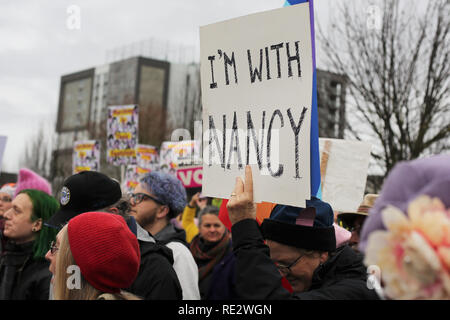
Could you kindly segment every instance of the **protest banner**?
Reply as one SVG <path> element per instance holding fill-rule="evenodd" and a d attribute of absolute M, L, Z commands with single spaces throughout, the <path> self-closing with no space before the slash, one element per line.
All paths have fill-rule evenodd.
<path fill-rule="evenodd" d="M 1 173 L 3 157 L 5 148 L 6 148 L 7 136 L 0 136 L 0 173 Z"/>
<path fill-rule="evenodd" d="M 136 152 L 137 166 L 144 169 L 156 170 L 159 169 L 159 156 L 157 148 L 153 146 L 149 145 L 138 144 L 136 148 Z"/>
<path fill-rule="evenodd" d="M 138 167 L 135 165 L 128 165 L 124 173 L 124 177 L 122 183 L 122 193 L 125 194 L 132 193 L 134 189 L 138 184 L 139 178 Z"/>
<path fill-rule="evenodd" d="M 371 144 L 358 141 L 352 141 L 337 139 L 319 138 L 319 145 L 321 162 L 322 194 L 322 200 L 329 203 L 335 211 L 340 211 L 351 212 L 356 211 L 362 200 L 363 200 L 367 177 L 371 148 Z"/>
<path fill-rule="evenodd" d="M 199 155 L 200 151 L 200 141 L 194 140 L 186 140 L 184 141 L 166 141 L 161 144 L 160 153 L 160 170 L 164 172 L 176 175 L 176 170 L 180 167 L 188 166 L 197 165 L 201 164 L 201 159 Z"/>
<path fill-rule="evenodd" d="M 203 114 L 203 193 L 209 197 L 228 198 L 234 187 L 236 177 L 244 175 L 245 164 L 251 164 L 253 172 L 255 203 L 264 201 L 304 207 L 306 199 L 310 199 L 311 194 L 310 175 L 310 138 L 313 80 L 313 67 L 309 3 L 297 5 L 250 15 L 206 26 L 200 28 L 201 62 L 201 79 Z"/>
<path fill-rule="evenodd" d="M 128 165 L 129 164 L 136 165 L 136 147 L 138 140 L 138 105 L 127 105 L 125 106 L 112 106 L 108 108 L 107 133 L 107 162 L 116 166 Z"/>
<path fill-rule="evenodd" d="M 177 170 L 177 177 L 182 183 L 185 188 L 190 188 L 201 187 L 202 183 L 203 167 L 199 166 L 195 167 L 182 167 Z"/>
<path fill-rule="evenodd" d="M 138 144 L 136 147 L 136 165 L 128 165 L 124 173 L 122 183 L 122 190 L 124 194 L 132 192 L 139 182 L 140 177 L 151 171 L 159 169 L 159 157 L 158 152 L 156 147 L 148 145 Z"/>
<path fill-rule="evenodd" d="M 94 140 L 89 140 L 85 141 L 77 141 L 74 143 L 73 154 L 72 169 L 73 167 L 73 174 L 76 174 L 82 171 L 100 171 L 100 141 Z"/>

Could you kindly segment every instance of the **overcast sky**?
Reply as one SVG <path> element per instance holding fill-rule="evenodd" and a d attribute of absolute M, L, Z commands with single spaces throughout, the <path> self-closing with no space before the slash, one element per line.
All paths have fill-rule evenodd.
<path fill-rule="evenodd" d="M 105 64 L 107 51 L 127 44 L 152 38 L 167 40 L 174 44 L 199 46 L 199 26 L 262 11 L 283 7 L 284 0 L 106 0 L 20 0 L 1 0 L 0 6 L 0 135 L 9 136 L 1 170 L 8 172 L 17 172 L 26 142 L 36 131 L 40 123 L 44 122 L 53 130 L 57 111 L 60 77 L 65 74 Z M 326 23 L 331 0 L 315 0 L 315 8 L 316 22 Z M 71 5 L 75 5 L 81 9 L 81 29 L 70 29 L 66 26 L 70 15 L 67 10 Z M 320 68 L 320 56 L 317 64 Z"/>

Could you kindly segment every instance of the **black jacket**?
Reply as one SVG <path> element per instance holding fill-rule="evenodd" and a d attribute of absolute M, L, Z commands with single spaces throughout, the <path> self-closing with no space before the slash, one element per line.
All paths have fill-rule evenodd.
<path fill-rule="evenodd" d="M 159 244 L 139 240 L 141 259 L 140 269 L 137 277 L 133 284 L 128 290 L 130 292 L 141 297 L 146 300 L 182 300 L 182 290 L 177 276 L 173 268 L 173 257 L 171 249 Z"/>
<path fill-rule="evenodd" d="M 0 258 L 0 300 L 48 300 L 49 294 L 50 281 L 52 276 L 49 270 L 49 262 L 43 259 L 33 260 L 33 242 L 17 245 L 8 241 Z"/>
<path fill-rule="evenodd" d="M 299 299 L 320 300 L 333 299 L 340 300 L 349 299 L 356 300 L 379 299 L 373 290 L 368 290 L 366 282 L 367 277 L 366 268 L 362 261 L 362 256 L 354 252 L 350 247 L 346 246 L 337 249 L 331 257 L 320 267 L 316 270 L 313 276 L 311 288 L 305 292 L 291 294 L 281 285 L 281 276 L 271 259 L 269 249 L 264 243 L 258 224 L 255 220 L 248 219 L 239 222 L 232 226 L 233 247 L 236 257 L 236 290 L 241 299 L 263 300 L 268 299 Z"/>

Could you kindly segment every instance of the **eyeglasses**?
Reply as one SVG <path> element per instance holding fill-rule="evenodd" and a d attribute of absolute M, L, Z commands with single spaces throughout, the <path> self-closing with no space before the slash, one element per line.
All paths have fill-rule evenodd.
<path fill-rule="evenodd" d="M 55 241 L 52 241 L 50 244 L 50 252 L 53 256 L 59 249 L 59 247 L 57 246 Z"/>
<path fill-rule="evenodd" d="M 135 194 L 131 193 L 130 192 L 129 197 L 131 204 L 137 204 L 141 203 L 144 199 L 148 199 L 152 200 L 157 203 L 161 205 L 165 205 L 162 201 L 149 195 L 142 193 L 137 193 Z"/>
<path fill-rule="evenodd" d="M 279 263 L 276 263 L 276 265 L 279 271 L 283 274 L 287 274 L 291 273 L 291 268 L 297 264 L 300 260 L 301 258 L 305 256 L 305 254 L 302 254 L 293 262 L 287 266 L 284 265 Z"/>
<path fill-rule="evenodd" d="M 339 220 L 338 223 L 339 226 L 345 229 L 350 232 L 355 232 L 359 233 L 361 231 L 362 227 L 362 225 L 360 224 L 350 224 L 343 222 L 345 221 Z"/>
<path fill-rule="evenodd" d="M 0 200 L 4 202 L 11 202 L 12 200 L 10 197 L 6 196 L 2 197 L 0 197 Z"/>

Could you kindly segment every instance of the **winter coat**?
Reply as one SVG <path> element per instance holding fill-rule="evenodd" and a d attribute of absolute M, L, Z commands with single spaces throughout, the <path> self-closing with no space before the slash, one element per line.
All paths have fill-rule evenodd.
<path fill-rule="evenodd" d="M 294 299 L 323 300 L 330 299 L 343 300 L 350 299 L 355 300 L 378 299 L 377 293 L 367 288 L 367 272 L 362 260 L 362 255 L 358 254 L 348 246 L 343 246 L 337 249 L 322 266 L 314 271 L 311 288 L 305 292 L 290 294 L 282 285 L 281 276 L 275 265 L 270 258 L 269 248 L 265 245 L 256 220 L 247 219 L 239 222 L 232 226 L 233 248 L 236 258 L 236 291 L 241 299 L 254 299 L 258 300 L 271 299 Z"/>
<path fill-rule="evenodd" d="M 200 300 L 200 294 L 198 286 L 198 267 L 188 247 L 186 240 L 186 234 L 184 230 L 176 228 L 169 222 L 167 226 L 155 235 L 155 239 L 160 243 L 165 245 L 172 250 L 174 259 L 173 269 L 174 268 L 180 282 L 183 294 L 183 300 Z"/>
<path fill-rule="evenodd" d="M 141 262 L 138 275 L 131 287 L 126 290 L 146 300 L 182 300 L 182 290 L 176 273 L 172 265 L 174 261 L 172 250 L 161 244 L 155 243 L 155 239 L 137 224 L 137 234 L 141 257 Z"/>
<path fill-rule="evenodd" d="M 6 245 L 0 259 L 0 300 L 47 300 L 49 296 L 50 281 L 52 276 L 49 270 L 49 262 L 44 259 L 33 259 L 33 247 L 34 241 L 18 245 L 10 241 Z"/>
<path fill-rule="evenodd" d="M 235 257 L 233 251 L 232 242 L 230 241 L 226 252 L 224 256 L 213 268 L 209 275 L 199 282 L 200 291 L 202 300 L 231 300 L 238 299 L 235 290 Z"/>

